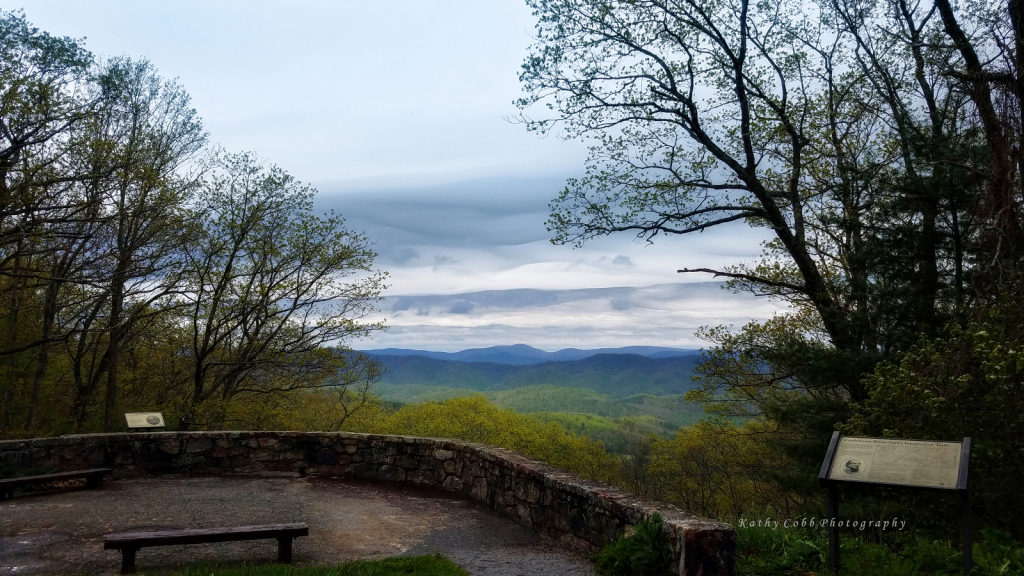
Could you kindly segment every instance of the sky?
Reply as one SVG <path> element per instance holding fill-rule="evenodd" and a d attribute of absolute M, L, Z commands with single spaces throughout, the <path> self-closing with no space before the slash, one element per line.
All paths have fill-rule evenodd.
<path fill-rule="evenodd" d="M 150 60 L 165 78 L 175 78 L 186 88 L 214 143 L 231 152 L 251 151 L 319 190 L 314 208 L 344 215 L 348 228 L 367 234 L 378 255 L 374 266 L 389 273 L 385 297 L 370 320 L 383 320 L 390 328 L 349 345 L 358 349 L 396 347 L 443 351 L 521 343 L 547 350 L 643 345 L 697 348 L 707 345 L 693 334 L 701 325 L 740 325 L 784 311 L 782 304 L 726 291 L 708 275 L 676 273 L 681 267 L 719 267 L 753 260 L 766 236 L 740 224 L 644 243 L 627 233 L 591 241 L 581 248 L 551 245 L 545 226 L 549 204 L 570 177 L 583 175 L 589 142 L 533 135 L 512 120 L 519 112 L 512 102 L 522 96 L 517 74 L 530 46 L 535 20 L 522 0 L 476 0 L 190 1 L 161 2 L 36 0 L 8 6 L 23 9 L 29 22 L 53 35 L 85 38 L 85 46 L 100 58 L 122 55 Z"/>

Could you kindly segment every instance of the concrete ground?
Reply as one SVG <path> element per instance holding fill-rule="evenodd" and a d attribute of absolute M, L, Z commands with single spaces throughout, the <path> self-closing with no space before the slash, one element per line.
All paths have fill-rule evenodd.
<path fill-rule="evenodd" d="M 444 491 L 330 478 L 279 476 L 256 477 L 183 477 L 113 481 L 93 490 L 70 488 L 22 494 L 0 504 L 0 576 L 28 574 L 117 574 L 120 567 L 120 551 L 102 549 L 105 533 L 299 522 L 308 524 L 311 535 L 294 540 L 294 563 L 298 565 L 330 565 L 358 559 L 377 559 L 395 555 L 443 554 L 474 576 L 591 576 L 594 570 L 586 557 L 560 547 L 488 508 Z M 276 560 L 276 540 L 141 548 L 136 558 L 140 573 L 157 574 L 180 569 L 191 563 L 262 563 Z"/>

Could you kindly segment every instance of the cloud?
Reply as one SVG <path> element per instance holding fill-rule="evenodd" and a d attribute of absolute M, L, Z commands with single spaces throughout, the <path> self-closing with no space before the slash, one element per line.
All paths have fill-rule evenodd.
<path fill-rule="evenodd" d="M 475 346 L 507 345 L 521 343 L 552 350 L 568 347 L 593 347 L 635 345 L 698 347 L 706 344 L 693 335 L 700 326 L 732 325 L 738 327 L 752 320 L 764 320 L 786 309 L 783 305 L 745 294 L 735 294 L 722 289 L 721 282 L 661 284 L 636 288 L 622 287 L 558 290 L 517 289 L 484 291 L 442 295 L 406 295 L 386 297 L 381 312 L 371 319 L 385 321 L 389 329 L 358 345 L 364 348 L 399 347 L 451 351 L 464 349 L 469 341 Z M 417 316 L 400 315 L 403 310 L 417 310 Z"/>
<path fill-rule="evenodd" d="M 612 260 L 612 264 L 620 266 L 632 267 L 636 265 L 629 256 L 622 255 L 618 255 Z"/>
<path fill-rule="evenodd" d="M 548 212 L 547 204 L 565 180 L 553 178 L 542 181 L 527 180 L 477 181 L 443 187 L 326 195 L 318 198 L 319 208 L 333 208 L 347 217 L 348 228 L 365 233 L 383 256 L 378 266 L 390 274 L 380 311 L 371 319 L 383 321 L 393 329 L 376 335 L 367 347 L 400 347 L 454 351 L 468 347 L 523 343 L 541 347 L 651 345 L 692 347 L 702 345 L 693 332 L 703 325 L 735 324 L 767 319 L 784 307 L 748 296 L 729 294 L 707 274 L 677 274 L 680 268 L 722 267 L 756 258 L 768 233 L 736 223 L 689 235 L 659 236 L 653 244 L 638 241 L 629 233 L 593 238 L 580 248 L 550 244 L 544 225 Z"/>
<path fill-rule="evenodd" d="M 472 302 L 463 301 L 457 303 L 447 310 L 449 314 L 468 314 L 473 311 L 475 306 Z"/>
<path fill-rule="evenodd" d="M 318 213 L 332 210 L 344 216 L 349 228 L 366 233 L 371 240 L 378 242 L 380 253 L 393 252 L 401 247 L 433 246 L 487 248 L 496 246 L 517 245 L 549 240 L 550 235 L 545 228 L 549 201 L 556 196 L 570 173 L 563 176 L 540 179 L 531 178 L 476 180 L 437 187 L 340 192 L 322 189 L 315 200 L 314 208 Z"/>
<path fill-rule="evenodd" d="M 435 273 L 443 266 L 459 264 L 462 261 L 446 255 L 436 255 L 434 258 L 434 265 L 432 269 Z"/>
<path fill-rule="evenodd" d="M 409 247 L 405 247 L 394 251 L 391 255 L 392 260 L 400 264 L 405 264 L 412 260 L 420 258 L 420 253 L 414 249 Z"/>

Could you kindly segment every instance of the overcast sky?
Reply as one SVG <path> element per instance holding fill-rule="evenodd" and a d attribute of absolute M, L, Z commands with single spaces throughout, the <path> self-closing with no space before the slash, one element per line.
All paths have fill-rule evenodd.
<path fill-rule="evenodd" d="M 31 23 L 54 35 L 82 38 L 97 57 L 125 55 L 150 59 L 164 77 L 175 78 L 187 89 L 214 142 L 231 151 L 252 151 L 318 189 L 317 210 L 333 209 L 376 242 L 377 265 L 391 275 L 378 318 L 392 328 L 353 345 L 357 348 L 402 347 L 444 351 L 521 342 L 547 350 L 638 345 L 701 347 L 693 331 L 701 325 L 739 324 L 772 316 L 781 305 L 720 290 L 706 275 L 679 275 L 682 267 L 719 267 L 751 259 L 759 253 L 763 233 L 750 232 L 742 224 L 644 245 L 628 234 L 595 240 L 581 249 L 550 245 L 544 226 L 550 202 L 568 178 L 582 174 L 588 144 L 551 137 L 543 139 L 506 120 L 519 112 L 511 102 L 521 96 L 517 73 L 530 45 L 534 19 L 522 0 L 400 0 L 297 2 L 174 1 L 170 2 L 40 0 L 19 3 Z"/>

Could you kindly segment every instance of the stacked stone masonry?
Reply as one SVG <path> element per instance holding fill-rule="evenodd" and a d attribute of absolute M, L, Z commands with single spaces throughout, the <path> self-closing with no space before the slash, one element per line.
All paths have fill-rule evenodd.
<path fill-rule="evenodd" d="M 546 536 L 573 547 L 596 552 L 657 511 L 661 514 L 675 560 L 674 573 L 689 576 L 733 575 L 735 532 L 729 524 L 694 517 L 670 505 L 642 500 L 609 485 L 591 481 L 506 449 L 449 439 L 343 433 L 268 432 L 163 432 L 79 435 L 25 440 L 0 441 L 0 477 L 108 466 L 113 467 L 115 479 L 170 474 L 208 475 L 280 472 L 358 478 L 442 488 L 475 500 Z"/>

